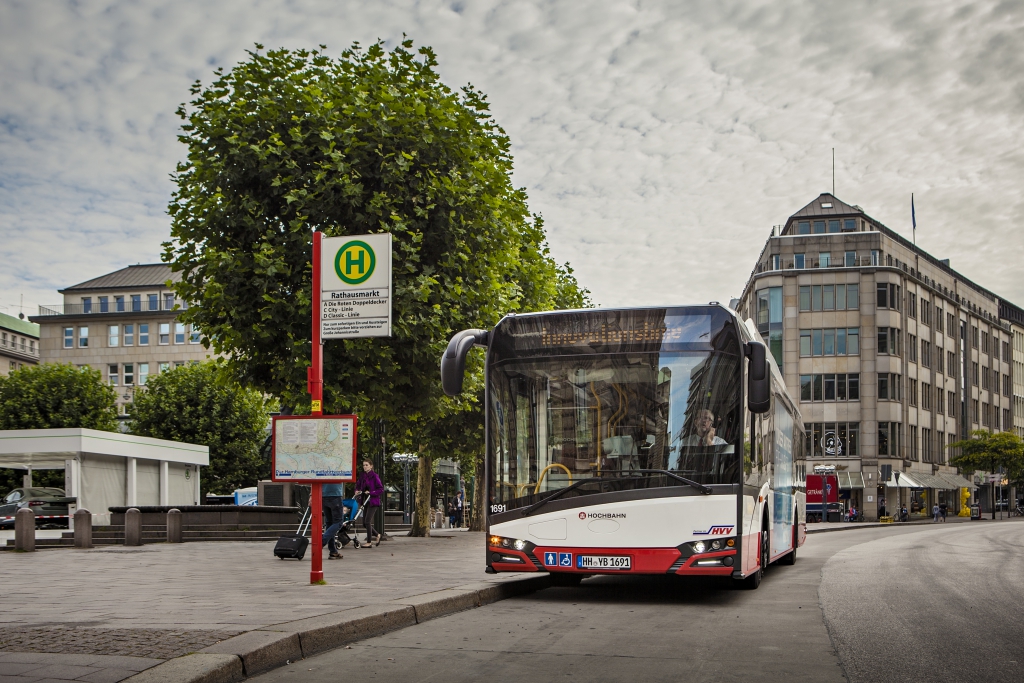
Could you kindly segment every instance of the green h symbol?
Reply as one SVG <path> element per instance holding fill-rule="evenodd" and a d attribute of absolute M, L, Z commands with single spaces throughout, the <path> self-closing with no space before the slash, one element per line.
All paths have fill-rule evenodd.
<path fill-rule="evenodd" d="M 346 274 L 351 274 L 352 268 L 355 266 L 359 267 L 357 272 L 361 274 L 365 268 L 364 262 L 365 252 L 359 249 L 357 258 L 353 258 L 353 251 L 357 251 L 355 249 L 351 249 L 345 251 L 345 270 Z"/>

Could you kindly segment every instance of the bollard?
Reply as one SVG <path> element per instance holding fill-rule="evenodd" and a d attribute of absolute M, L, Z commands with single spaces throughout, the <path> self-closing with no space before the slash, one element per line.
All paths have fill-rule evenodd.
<path fill-rule="evenodd" d="M 142 545 L 141 530 L 141 512 L 136 508 L 131 508 L 126 511 L 124 529 L 126 546 L 138 546 Z"/>
<path fill-rule="evenodd" d="M 167 512 L 166 527 L 167 543 L 182 543 L 182 515 L 179 509 L 173 508 Z"/>
<path fill-rule="evenodd" d="M 435 528 L 443 528 L 443 516 L 441 512 L 435 512 Z"/>
<path fill-rule="evenodd" d="M 35 551 L 35 518 L 34 511 L 26 507 L 18 510 L 15 519 L 15 550 L 25 552 L 31 552 Z"/>
<path fill-rule="evenodd" d="M 85 549 L 93 547 L 92 536 L 92 517 L 91 512 L 84 508 L 76 510 L 74 517 L 74 547 Z"/>

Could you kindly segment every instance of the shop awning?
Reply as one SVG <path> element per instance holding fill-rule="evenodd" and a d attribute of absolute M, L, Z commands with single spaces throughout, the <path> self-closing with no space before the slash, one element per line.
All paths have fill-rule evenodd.
<path fill-rule="evenodd" d="M 944 489 L 948 488 L 948 482 L 929 473 L 924 473 L 914 472 L 913 477 L 923 488 L 934 489 Z"/>
<path fill-rule="evenodd" d="M 886 487 L 897 488 L 926 488 L 916 480 L 917 474 L 911 474 L 904 472 L 898 472 L 899 476 L 897 481 L 897 472 L 893 472 L 890 478 L 886 483 Z"/>
<path fill-rule="evenodd" d="M 837 473 L 839 487 L 841 490 L 846 489 L 861 489 L 865 488 L 863 476 L 862 472 L 849 472 L 841 471 Z"/>
<path fill-rule="evenodd" d="M 972 482 L 957 474 L 940 472 L 936 474 L 936 477 L 940 478 L 947 482 L 946 489 L 957 489 L 962 488 L 977 489 L 977 486 Z"/>

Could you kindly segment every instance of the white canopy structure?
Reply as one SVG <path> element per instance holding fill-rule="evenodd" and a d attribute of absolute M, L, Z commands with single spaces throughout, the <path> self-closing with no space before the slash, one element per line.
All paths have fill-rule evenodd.
<path fill-rule="evenodd" d="M 65 490 L 67 496 L 77 498 L 76 508 L 85 508 L 92 512 L 94 525 L 110 524 L 109 507 L 148 505 L 199 505 L 199 467 L 209 465 L 209 448 L 205 446 L 88 429 L 69 429 L 0 430 L 0 467 L 32 470 L 61 469 L 65 471 Z"/>

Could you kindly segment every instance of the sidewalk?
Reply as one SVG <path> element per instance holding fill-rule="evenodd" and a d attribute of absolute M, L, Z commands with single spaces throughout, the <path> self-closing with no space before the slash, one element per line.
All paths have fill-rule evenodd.
<path fill-rule="evenodd" d="M 925 519 L 912 518 L 909 522 L 896 522 L 884 524 L 877 522 L 841 522 L 835 523 L 819 522 L 807 524 L 807 533 L 821 533 L 825 532 L 878 527 L 898 527 L 914 525 L 935 524 L 942 524 L 943 522 L 934 523 L 930 517 Z M 967 522 L 973 521 L 968 517 L 947 516 L 945 524 Z"/>
<path fill-rule="evenodd" d="M 372 549 L 344 549 L 344 560 L 323 561 L 327 586 L 309 586 L 311 550 L 303 561 L 279 560 L 272 555 L 273 543 L 189 543 L 2 554 L 5 602 L 0 624 L 0 683 L 21 683 L 74 680 L 115 683 L 141 671 L 139 681 L 234 680 L 353 640 L 543 587 L 547 577 L 507 574 L 494 576 L 483 573 L 483 534 L 457 530 L 434 530 L 431 538 L 397 537 Z"/>

